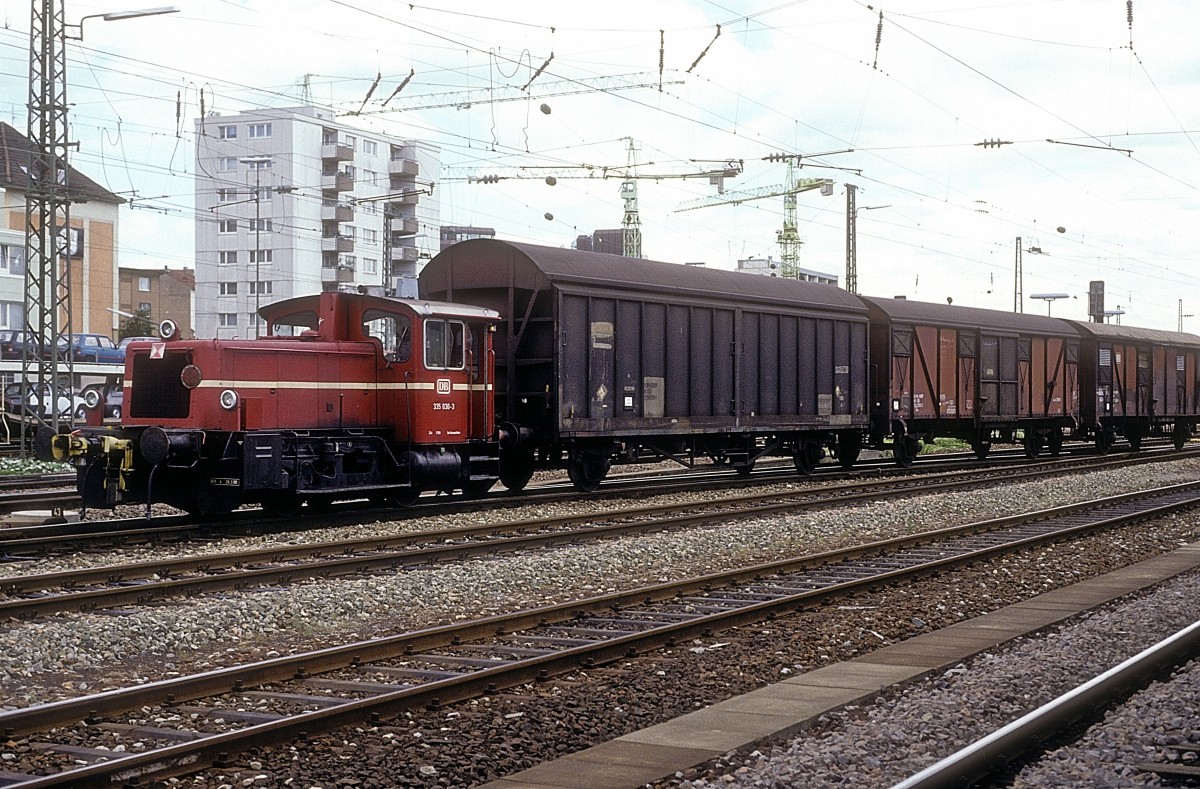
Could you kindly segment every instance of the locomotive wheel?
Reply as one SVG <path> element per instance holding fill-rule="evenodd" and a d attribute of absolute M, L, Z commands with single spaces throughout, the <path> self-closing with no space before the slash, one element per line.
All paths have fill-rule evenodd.
<path fill-rule="evenodd" d="M 1109 453 L 1115 441 L 1115 434 L 1109 429 L 1100 429 L 1097 433 L 1095 442 L 1098 453 L 1104 455 Z"/>
<path fill-rule="evenodd" d="M 848 431 L 839 434 L 837 440 L 836 453 L 838 463 L 842 469 L 850 469 L 858 459 L 862 446 L 862 435 L 857 431 Z"/>
<path fill-rule="evenodd" d="M 501 484 L 510 491 L 517 492 L 523 490 L 534 474 L 534 457 L 532 453 L 518 453 L 505 455 L 501 458 L 499 475 Z"/>
<path fill-rule="evenodd" d="M 1058 429 L 1054 429 L 1047 435 L 1046 440 L 1047 449 L 1050 455 L 1056 457 L 1060 455 L 1062 451 L 1063 441 L 1063 436 L 1062 431 Z"/>
<path fill-rule="evenodd" d="M 606 457 L 599 457 L 585 453 L 580 453 L 569 460 L 567 469 L 569 478 L 577 490 L 584 492 L 594 492 L 604 479 L 610 467 L 610 460 Z"/>
<path fill-rule="evenodd" d="M 1140 432 L 1134 431 L 1127 431 L 1126 436 L 1132 452 L 1138 452 L 1141 450 L 1142 440 L 1142 436 Z"/>
<path fill-rule="evenodd" d="M 1035 459 L 1040 455 L 1043 445 L 1044 439 L 1042 435 L 1033 431 L 1027 431 L 1024 438 L 1024 449 L 1026 457 L 1030 459 Z"/>
<path fill-rule="evenodd" d="M 823 449 L 819 441 L 812 439 L 802 439 L 793 454 L 794 465 L 798 473 L 805 476 L 811 475 L 823 457 Z"/>

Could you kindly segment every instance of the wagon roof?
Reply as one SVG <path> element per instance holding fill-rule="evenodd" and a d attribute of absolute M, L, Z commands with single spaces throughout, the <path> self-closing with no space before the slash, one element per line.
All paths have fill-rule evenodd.
<path fill-rule="evenodd" d="M 1088 334 L 1098 338 L 1134 340 L 1169 346 L 1200 346 L 1200 336 L 1192 334 L 1120 325 L 1077 321 L 1068 321 L 1083 334 Z"/>
<path fill-rule="evenodd" d="M 861 297 L 870 307 L 873 315 L 879 313 L 891 321 L 960 328 L 964 327 L 979 328 L 995 331 L 1074 337 L 1079 335 L 1069 322 L 1046 316 L 943 304 L 914 301 L 894 298 Z"/>
<path fill-rule="evenodd" d="M 853 313 L 865 315 L 865 306 L 851 294 L 835 286 L 696 266 L 689 266 L 608 254 L 489 239 L 474 239 L 455 244 L 435 256 L 420 275 L 421 293 L 434 293 L 453 299 L 455 290 L 508 287 L 508 266 L 510 262 L 523 278 L 518 287 L 549 287 L 578 286 L 610 293 L 635 291 L 676 294 L 692 298 L 721 299 L 735 306 L 738 300 Z"/>

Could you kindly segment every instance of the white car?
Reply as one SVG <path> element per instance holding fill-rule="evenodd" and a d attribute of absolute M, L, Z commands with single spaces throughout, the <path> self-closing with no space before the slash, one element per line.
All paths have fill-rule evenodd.
<path fill-rule="evenodd" d="M 60 417 L 73 416 L 74 419 L 83 419 L 86 415 L 85 399 L 65 386 L 59 386 L 56 398 L 50 397 L 50 384 L 44 384 L 40 387 L 34 384 L 13 383 L 7 386 L 4 391 L 4 409 L 10 413 L 17 414 L 22 413 L 24 403 L 28 401 L 31 410 L 44 419 L 50 415 L 50 405 L 52 398 L 55 402 L 55 409 Z"/>

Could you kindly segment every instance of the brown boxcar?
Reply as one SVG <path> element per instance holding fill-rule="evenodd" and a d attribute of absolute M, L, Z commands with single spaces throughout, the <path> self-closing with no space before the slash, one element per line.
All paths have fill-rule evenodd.
<path fill-rule="evenodd" d="M 1072 321 L 1081 335 L 1082 425 L 1102 452 L 1110 449 L 1117 435 L 1125 436 L 1134 450 L 1140 449 L 1142 438 L 1153 435 L 1170 435 L 1180 449 L 1191 435 L 1200 416 L 1200 337 L 1190 334 L 1117 325 Z"/>
<path fill-rule="evenodd" d="M 894 299 L 864 298 L 871 315 L 872 403 L 871 444 L 881 446 L 890 435 L 897 461 L 908 466 L 919 449 L 920 438 L 953 437 L 970 442 L 980 457 L 985 456 L 994 440 L 1023 442 L 1028 455 L 1036 457 L 1044 446 L 1057 455 L 1065 433 L 1075 431 L 1079 426 L 1078 334 L 1069 323 L 1048 317 Z"/>
<path fill-rule="evenodd" d="M 496 339 L 497 421 L 501 423 L 501 480 L 511 488 L 522 488 L 536 467 L 566 467 L 578 488 L 593 489 L 614 461 L 668 457 L 689 465 L 704 456 L 748 473 L 756 458 L 766 454 L 791 454 L 800 471 L 809 471 L 829 447 L 845 465 L 854 462 L 867 424 L 867 311 L 857 299 L 837 287 L 587 252 L 489 240 L 470 240 L 445 249 L 426 266 L 419 278 L 422 296 L 494 309 L 502 315 Z"/>

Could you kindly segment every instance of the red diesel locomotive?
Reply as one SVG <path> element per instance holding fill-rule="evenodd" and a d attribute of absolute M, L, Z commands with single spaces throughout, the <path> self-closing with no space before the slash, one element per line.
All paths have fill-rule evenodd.
<path fill-rule="evenodd" d="M 278 302 L 262 308 L 269 334 L 254 340 L 184 340 L 172 337 L 172 326 L 165 321 L 162 341 L 132 345 L 125 364 L 125 411 L 120 428 L 93 426 L 58 435 L 45 428 L 37 436 L 38 457 L 74 461 L 84 507 L 111 507 L 119 503 L 164 503 L 197 514 L 220 514 L 245 503 L 259 503 L 278 514 L 352 495 L 398 504 L 410 503 L 423 490 L 463 490 L 469 495 L 481 495 L 498 479 L 498 442 L 494 439 L 492 330 L 499 316 L 493 311 L 472 306 L 325 292 Z"/>

